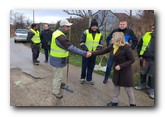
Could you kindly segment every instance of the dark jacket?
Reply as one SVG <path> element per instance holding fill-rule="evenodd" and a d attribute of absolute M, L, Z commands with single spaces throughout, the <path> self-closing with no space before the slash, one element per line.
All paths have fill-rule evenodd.
<path fill-rule="evenodd" d="M 114 66 L 113 71 L 114 69 L 113 78 L 113 82 L 115 86 L 132 87 L 133 87 L 133 76 L 132 65 L 134 62 L 135 61 L 134 58 L 132 51 L 132 50 L 129 45 L 121 46 L 114 55 L 113 54 L 113 45 L 109 45 L 111 46 L 101 51 L 97 51 L 92 53 L 95 55 L 100 55 L 110 52 L 113 57 L 114 57 Z M 116 66 L 118 65 L 122 68 L 119 71 L 115 70 L 115 66 Z"/>
<path fill-rule="evenodd" d="M 27 38 L 27 42 L 32 43 L 30 44 L 34 44 L 34 41 L 33 43 L 32 38 L 35 34 L 30 30 L 28 32 Z"/>
<path fill-rule="evenodd" d="M 151 39 L 148 46 L 147 46 L 146 50 L 143 55 L 140 55 L 141 48 L 143 44 L 143 39 L 140 40 L 137 46 L 137 53 L 139 57 L 143 57 L 147 59 L 154 60 L 154 55 L 155 45 L 155 41 L 154 34 L 151 33 Z"/>
<path fill-rule="evenodd" d="M 53 31 L 49 29 L 47 30 L 42 30 L 40 34 L 41 44 L 42 42 L 42 48 L 46 48 L 50 45 Z"/>
<path fill-rule="evenodd" d="M 130 28 L 123 29 L 117 28 L 119 29 L 114 29 L 108 36 L 106 42 L 107 42 L 107 46 L 110 45 L 110 42 L 112 38 L 112 36 L 114 32 L 123 32 L 125 36 L 125 42 L 129 42 L 132 41 L 132 43 L 131 48 L 134 49 L 135 49 L 138 42 L 137 38 L 134 33 L 133 30 L 129 29 Z"/>
<path fill-rule="evenodd" d="M 85 30 L 81 36 L 80 41 L 80 46 L 82 50 L 88 51 L 88 49 L 85 44 L 86 40 L 86 32 Z M 96 50 L 101 50 L 103 46 L 103 37 L 101 36 L 98 47 L 97 46 Z M 90 29 L 92 28 L 89 28 L 89 32 L 92 33 L 93 38 L 94 38 L 96 33 L 100 33 L 100 31 L 98 30 L 95 32 Z"/>
<path fill-rule="evenodd" d="M 66 36 L 62 35 L 60 35 L 60 36 L 56 38 L 56 43 L 59 47 L 68 51 L 71 52 L 78 54 L 85 57 L 87 52 L 80 49 L 74 46 L 69 40 Z M 52 66 L 60 68 L 65 66 L 67 62 L 68 58 L 69 57 L 59 58 L 51 56 L 50 56 L 50 63 Z M 67 34 L 67 32 L 61 28 L 57 29 L 61 31 L 65 34 Z"/>

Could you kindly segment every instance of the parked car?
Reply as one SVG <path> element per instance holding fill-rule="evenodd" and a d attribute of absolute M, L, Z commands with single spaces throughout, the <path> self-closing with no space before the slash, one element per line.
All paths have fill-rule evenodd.
<path fill-rule="evenodd" d="M 28 34 L 28 30 L 26 29 L 16 29 L 15 34 L 14 40 L 15 44 L 17 42 L 23 41 L 26 42 L 28 40 L 26 39 Z"/>

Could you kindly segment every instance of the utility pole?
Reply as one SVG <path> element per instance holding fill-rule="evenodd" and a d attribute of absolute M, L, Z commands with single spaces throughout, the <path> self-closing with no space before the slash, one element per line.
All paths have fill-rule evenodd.
<path fill-rule="evenodd" d="M 33 11 L 33 24 L 34 22 L 34 9 Z"/>
<path fill-rule="evenodd" d="M 90 28 L 90 24 L 92 20 L 92 11 L 90 10 L 88 10 L 89 18 L 89 26 Z"/>
<path fill-rule="evenodd" d="M 132 27 L 132 10 L 130 10 L 130 27 Z"/>

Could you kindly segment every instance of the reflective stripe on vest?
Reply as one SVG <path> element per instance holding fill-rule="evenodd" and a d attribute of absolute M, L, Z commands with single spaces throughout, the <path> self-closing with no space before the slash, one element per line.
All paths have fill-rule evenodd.
<path fill-rule="evenodd" d="M 143 55 L 146 50 L 146 48 L 147 48 L 149 43 L 151 39 L 151 32 L 148 32 L 144 35 L 143 40 L 143 44 L 141 48 L 140 55 Z"/>
<path fill-rule="evenodd" d="M 32 41 L 35 43 L 40 43 L 41 42 L 40 38 L 40 34 L 38 30 L 36 31 L 32 29 L 30 29 L 34 34 L 33 38 L 32 36 Z"/>
<path fill-rule="evenodd" d="M 89 33 L 89 30 L 86 30 L 86 40 L 85 44 L 87 47 L 89 51 L 95 51 L 97 47 L 99 44 L 100 39 L 101 37 L 101 33 L 97 33 L 95 34 L 95 38 L 93 39 L 92 33 Z"/>
<path fill-rule="evenodd" d="M 51 48 L 50 54 L 51 56 L 59 58 L 66 57 L 69 55 L 69 52 L 63 49 L 58 46 L 57 46 L 56 42 L 56 38 L 60 36 L 61 35 L 67 36 L 62 32 L 63 31 L 57 30 L 52 34 Z"/>

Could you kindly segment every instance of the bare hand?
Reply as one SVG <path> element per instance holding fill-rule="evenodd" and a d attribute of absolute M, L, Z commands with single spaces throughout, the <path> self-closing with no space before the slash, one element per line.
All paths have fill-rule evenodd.
<path fill-rule="evenodd" d="M 121 69 L 119 65 L 115 66 L 115 69 L 118 71 Z"/>
<path fill-rule="evenodd" d="M 92 53 L 88 51 L 86 55 L 86 58 L 89 58 L 92 54 Z"/>

